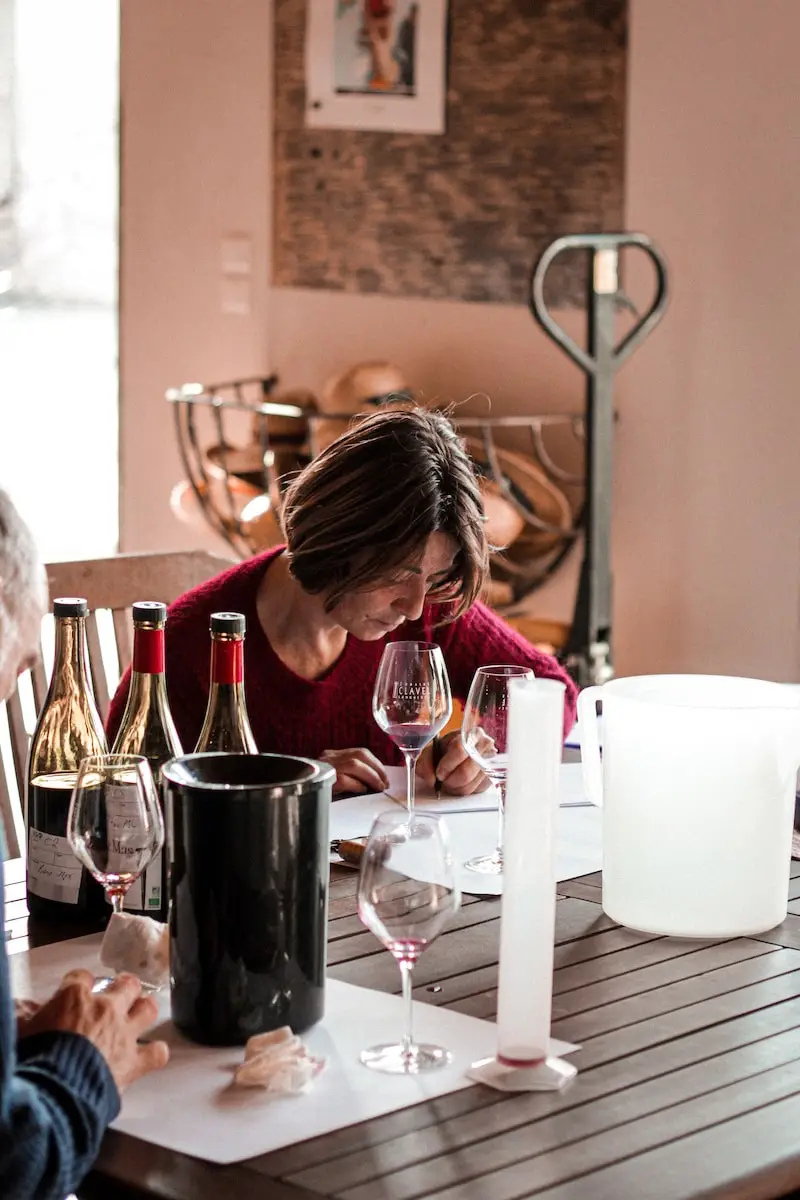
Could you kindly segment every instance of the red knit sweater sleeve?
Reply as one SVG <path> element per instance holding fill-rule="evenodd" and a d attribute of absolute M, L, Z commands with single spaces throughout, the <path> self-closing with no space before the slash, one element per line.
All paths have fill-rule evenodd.
<path fill-rule="evenodd" d="M 577 689 L 573 680 L 553 657 L 536 649 L 521 635 L 484 604 L 476 602 L 465 614 L 450 624 L 441 626 L 434 631 L 434 638 L 440 645 L 444 654 L 454 696 L 463 703 L 467 697 L 474 673 L 478 667 L 496 664 L 529 666 L 537 678 L 551 678 L 565 683 L 564 734 L 569 732 L 575 721 Z"/>

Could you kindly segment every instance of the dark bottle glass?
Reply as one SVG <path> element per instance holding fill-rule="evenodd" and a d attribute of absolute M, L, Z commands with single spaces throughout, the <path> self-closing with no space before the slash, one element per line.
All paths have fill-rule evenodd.
<path fill-rule="evenodd" d="M 31 740 L 27 773 L 26 823 L 28 847 L 27 868 L 28 907 L 32 919 L 71 921 L 89 928 L 105 924 L 110 913 L 102 887 L 75 858 L 66 837 L 69 802 L 81 761 L 89 755 L 106 753 L 107 747 L 88 672 L 85 629 L 87 601 L 81 598 L 63 598 L 54 600 L 55 644 L 53 671 L 48 691 Z"/>
<path fill-rule="evenodd" d="M 245 631 L 245 616 L 239 613 L 214 613 L 210 620 L 211 642 L 210 686 L 207 710 L 195 752 L 221 752 L 254 754 L 258 753 L 247 712 L 244 689 L 243 647 Z"/>
<path fill-rule="evenodd" d="M 147 758 L 161 795 L 161 768 L 166 761 L 183 753 L 168 703 L 165 670 L 165 626 L 167 615 L 166 604 L 142 600 L 132 606 L 134 637 L 131 681 L 125 710 L 113 747 L 113 753 L 140 755 Z M 132 885 L 125 897 L 125 912 L 141 912 L 165 923 L 168 917 L 167 852 L 166 847 L 148 867 L 143 877 Z"/>

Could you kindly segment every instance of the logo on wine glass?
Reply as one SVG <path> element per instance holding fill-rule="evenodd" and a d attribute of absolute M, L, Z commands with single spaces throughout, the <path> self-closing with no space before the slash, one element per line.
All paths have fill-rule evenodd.
<path fill-rule="evenodd" d="M 418 682 L 394 681 L 393 698 L 395 701 L 418 704 L 421 702 L 429 699 L 430 691 L 430 684 L 427 682 Z"/>

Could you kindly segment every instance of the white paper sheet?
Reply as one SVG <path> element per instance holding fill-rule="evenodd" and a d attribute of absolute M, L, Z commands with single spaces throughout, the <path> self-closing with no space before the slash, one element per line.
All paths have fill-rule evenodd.
<path fill-rule="evenodd" d="M 243 1050 L 200 1047 L 184 1039 L 169 1022 L 169 993 L 158 994 L 163 1023 L 152 1032 L 170 1043 L 172 1057 L 166 1069 L 137 1082 L 125 1093 L 122 1111 L 113 1128 L 165 1148 L 221 1164 L 240 1161 L 473 1085 L 464 1073 L 474 1060 L 495 1055 L 496 1025 L 438 1007 L 414 1003 L 415 1037 L 448 1046 L 455 1058 L 452 1066 L 417 1077 L 386 1076 L 363 1067 L 357 1059 L 360 1049 L 401 1036 L 404 1004 L 400 998 L 328 979 L 325 1020 L 302 1038 L 312 1053 L 327 1058 L 327 1067 L 305 1094 L 273 1098 L 257 1089 L 231 1088 L 232 1069 L 243 1059 Z M 80 965 L 99 972 L 99 934 L 11 956 L 13 994 L 45 999 L 66 970 Z M 553 1039 L 551 1053 L 563 1056 L 576 1048 Z"/>
<path fill-rule="evenodd" d="M 492 784 L 481 791 L 465 797 L 452 796 L 443 791 L 437 796 L 433 788 L 424 786 L 417 781 L 415 792 L 415 805 L 426 811 L 437 812 L 446 812 L 454 809 L 480 811 L 496 808 L 497 803 L 496 790 Z M 385 769 L 389 778 L 389 786 L 386 790 L 386 794 L 400 805 L 406 806 L 406 775 L 404 767 L 388 766 Z"/>
<path fill-rule="evenodd" d="M 495 787 L 491 785 L 481 791 L 465 797 L 454 796 L 442 791 L 438 796 L 432 788 L 418 786 L 415 790 L 415 805 L 424 811 L 445 814 L 453 812 L 474 811 L 497 811 L 497 795 Z M 585 806 L 591 803 L 586 796 L 583 785 L 582 764 L 578 763 L 561 763 L 560 774 L 560 806 Z M 389 766 L 385 768 L 389 777 L 389 786 L 384 794 L 400 805 L 406 805 L 405 768 Z"/>
<path fill-rule="evenodd" d="M 602 863 L 602 815 L 599 809 L 587 804 L 583 790 L 581 764 L 560 764 L 561 803 L 557 825 L 556 852 L 556 878 L 558 882 L 601 869 Z M 496 803 L 486 812 L 486 801 L 491 799 L 491 793 L 485 794 L 483 806 L 469 805 L 478 798 L 435 797 L 432 792 L 429 799 L 420 794 L 419 809 L 445 815 L 456 862 L 461 864 L 474 857 L 491 852 L 497 839 L 498 825 Z M 382 793 L 375 795 L 351 797 L 332 804 L 330 838 L 353 839 L 366 836 L 376 816 L 381 812 L 400 806 L 389 795 Z M 462 867 L 457 878 L 462 891 L 474 895 L 502 895 L 502 878 L 470 871 Z"/>

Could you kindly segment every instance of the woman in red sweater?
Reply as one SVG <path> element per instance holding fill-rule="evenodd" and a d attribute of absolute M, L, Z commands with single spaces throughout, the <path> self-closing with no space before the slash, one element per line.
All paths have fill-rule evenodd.
<path fill-rule="evenodd" d="M 476 668 L 490 664 L 525 664 L 538 676 L 566 682 L 565 732 L 574 721 L 576 688 L 554 658 L 538 651 L 477 599 L 489 566 L 482 500 L 471 463 L 450 422 L 438 412 L 416 409 L 382 412 L 363 421 L 332 443 L 291 483 L 284 497 L 282 520 L 286 544 L 236 566 L 182 596 L 170 607 L 166 639 L 166 672 L 171 708 L 185 750 L 194 749 L 207 703 L 209 617 L 215 611 L 237 611 L 246 616 L 245 673 L 248 713 L 260 751 L 311 756 L 329 761 L 337 769 L 336 791 L 381 791 L 388 782 L 382 764 L 401 762 L 399 751 L 373 720 L 370 695 L 386 641 L 416 639 L 434 641 L 441 645 L 455 698 L 465 701 Z M 485 782 L 456 733 L 450 735 L 436 771 L 445 791 L 465 795 Z M 112 738 L 121 719 L 130 680 L 126 673 L 112 703 L 107 727 Z M 432 777 L 430 759 L 421 758 L 419 771 Z"/>

